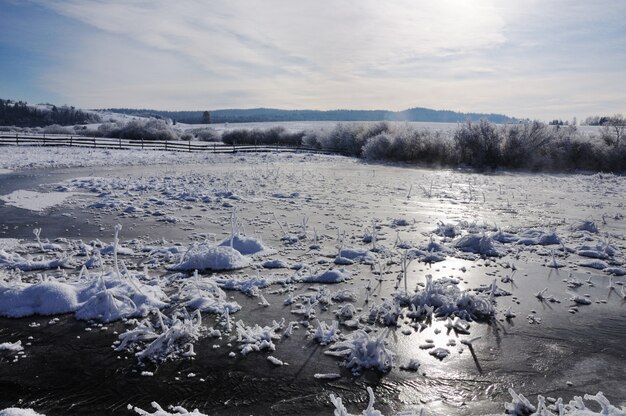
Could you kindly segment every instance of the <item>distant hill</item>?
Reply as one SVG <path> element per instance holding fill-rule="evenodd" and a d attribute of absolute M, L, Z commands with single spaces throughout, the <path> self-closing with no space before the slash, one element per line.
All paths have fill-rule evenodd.
<path fill-rule="evenodd" d="M 226 123 L 297 121 L 405 121 L 428 122 L 447 122 L 452 123 L 485 120 L 500 124 L 517 122 L 517 119 L 500 114 L 464 113 L 445 110 L 435 110 L 424 108 L 413 108 L 401 111 L 373 110 L 330 110 L 326 111 L 310 110 L 285 110 L 266 108 L 257 108 L 255 109 L 224 109 L 210 111 L 211 123 Z M 167 118 L 180 122 L 192 124 L 202 124 L 203 111 L 164 111 L 144 109 L 112 108 L 105 110 L 134 116 Z"/>

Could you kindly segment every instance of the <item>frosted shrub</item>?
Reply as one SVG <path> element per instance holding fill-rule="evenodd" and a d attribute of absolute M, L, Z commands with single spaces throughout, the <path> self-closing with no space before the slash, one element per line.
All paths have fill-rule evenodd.
<path fill-rule="evenodd" d="M 386 330 L 377 337 L 362 330 L 354 331 L 348 340 L 336 343 L 330 346 L 328 351 L 325 351 L 325 354 L 337 357 L 343 358 L 343 366 L 352 369 L 353 373 L 359 373 L 364 369 L 375 369 L 383 373 L 389 372 L 392 366 L 394 354 L 385 347 L 385 340 L 389 330 Z"/>
<path fill-rule="evenodd" d="M 391 149 L 393 139 L 388 133 L 384 133 L 373 137 L 363 146 L 363 158 L 371 160 L 379 160 L 386 159 L 389 153 L 390 147 Z"/>
<path fill-rule="evenodd" d="M 431 275 L 427 275 L 424 289 L 418 290 L 413 294 L 406 298 L 400 293 L 397 297 L 402 303 L 406 303 L 414 310 L 413 317 L 418 318 L 422 316 L 427 315 L 429 310 L 434 312 L 435 316 L 457 316 L 468 321 L 489 319 L 495 315 L 496 311 L 492 298 L 479 295 L 472 295 L 461 290 L 458 286 L 459 282 L 455 279 L 447 278 L 442 278 L 434 280 Z"/>
<path fill-rule="evenodd" d="M 236 301 L 229 301 L 225 292 L 219 287 L 217 283 L 209 279 L 199 277 L 197 270 L 196 270 L 193 277 L 184 283 L 180 289 L 178 295 L 178 300 L 184 303 L 185 306 L 193 310 L 198 310 L 215 314 L 224 314 L 226 310 L 229 313 L 234 313 L 240 310 L 241 306 Z"/>
<path fill-rule="evenodd" d="M 202 141 L 211 142 L 221 142 L 222 140 L 221 136 L 215 129 L 211 128 L 197 128 L 193 129 L 189 129 L 185 131 L 198 140 Z"/>
<path fill-rule="evenodd" d="M 128 409 L 133 411 L 137 414 L 141 416 L 180 416 L 184 415 L 193 416 L 207 416 L 203 413 L 200 413 L 196 408 L 191 412 L 180 406 L 173 406 L 167 411 L 160 406 L 157 402 L 152 402 L 151 405 L 155 410 L 153 413 L 151 413 L 140 408 L 129 405 Z"/>
<path fill-rule="evenodd" d="M 473 123 L 469 122 L 463 125 L 455 132 L 454 136 L 455 146 L 459 160 L 463 164 L 478 167 L 495 167 L 500 165 L 502 158 L 500 145 L 502 138 L 498 133 L 495 125 L 483 120 L 478 123 Z"/>
<path fill-rule="evenodd" d="M 179 317 L 176 313 L 169 321 L 157 310 L 156 315 L 158 320 L 160 331 L 147 319 L 139 323 L 136 328 L 119 335 L 121 343 L 116 349 L 118 351 L 140 349 L 136 354 L 140 363 L 147 361 L 157 362 L 180 356 L 190 349 L 190 344 L 199 339 L 203 329 L 200 312 L 196 311 L 193 315 L 185 314 Z M 140 346 L 147 343 L 144 349 Z"/>
<path fill-rule="evenodd" d="M 297 146 L 302 145 L 302 140 L 305 134 L 304 132 L 299 132 L 295 133 L 287 132 L 285 128 L 279 126 L 267 129 L 254 129 L 250 130 L 244 129 L 240 129 L 224 132 L 222 136 L 222 141 L 227 144 L 232 145 L 274 145 Z"/>
<path fill-rule="evenodd" d="M 104 123 L 99 126 L 95 135 L 103 137 L 120 138 L 127 140 L 179 140 L 181 133 L 173 128 L 166 121 L 159 119 L 150 119 L 146 120 L 133 120 L 126 123 Z"/>
<path fill-rule="evenodd" d="M 241 344 L 240 351 L 244 355 L 254 351 L 268 350 L 273 351 L 275 350 L 275 345 L 273 341 L 280 338 L 280 334 L 278 332 L 285 327 L 285 320 L 283 317 L 280 322 L 273 321 L 271 326 L 267 326 L 261 327 L 260 325 L 256 324 L 252 327 L 246 325 L 241 321 L 236 322 L 237 342 Z"/>
<path fill-rule="evenodd" d="M 52 124 L 54 125 L 50 125 L 43 128 L 43 133 L 48 134 L 58 134 L 69 135 L 74 134 L 74 132 L 71 128 L 62 126 L 57 124 Z"/>
<path fill-rule="evenodd" d="M 374 409 L 375 396 L 373 391 L 371 387 L 367 387 L 367 391 L 369 398 L 368 407 L 360 414 L 363 416 L 384 416 L 380 411 Z M 335 408 L 334 413 L 335 416 L 353 416 L 347 410 L 343 404 L 342 399 L 331 394 L 330 399 Z M 407 416 L 425 416 L 425 411 L 421 408 L 419 412 L 404 412 L 400 414 Z"/>
<path fill-rule="evenodd" d="M 506 413 L 517 416 L 626 416 L 626 408 L 618 408 L 610 404 L 601 391 L 594 395 L 585 394 L 584 400 L 596 402 L 601 409 L 600 412 L 596 412 L 587 407 L 582 397 L 576 396 L 567 404 L 560 398 L 553 404 L 547 404 L 544 396 L 538 395 L 538 404 L 535 406 L 521 394 L 517 394 L 513 389 L 508 389 L 509 393 L 512 397 L 512 402 L 505 405 Z"/>

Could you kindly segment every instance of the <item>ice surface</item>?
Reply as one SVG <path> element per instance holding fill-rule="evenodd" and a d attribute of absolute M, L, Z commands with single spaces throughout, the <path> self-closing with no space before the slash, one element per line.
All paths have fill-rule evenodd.
<path fill-rule="evenodd" d="M 428 354 L 446 341 L 469 345 L 459 334 L 486 335 L 474 348 L 485 373 L 480 377 L 491 377 L 495 365 L 516 383 L 537 374 L 534 351 L 511 350 L 510 336 L 530 335 L 552 340 L 557 352 L 566 340 L 584 334 L 598 317 L 622 331 L 611 315 L 624 297 L 623 279 L 615 278 L 613 294 L 602 275 L 623 271 L 624 227 L 620 196 L 626 188 L 621 177 L 606 181 L 586 175 L 535 175 L 503 173 L 484 175 L 464 172 L 403 169 L 401 178 L 391 166 L 357 166 L 343 158 L 344 165 L 321 158 L 323 165 L 310 164 L 297 155 L 292 164 L 273 167 L 275 156 L 230 158 L 228 166 L 213 166 L 213 156 L 204 155 L 203 169 L 180 167 L 138 169 L 123 175 L 106 171 L 103 178 L 68 185 L 68 190 L 90 190 L 98 208 L 86 208 L 98 225 L 112 215 L 132 222 L 141 238 L 117 246 L 118 254 L 134 255 L 111 270 L 112 257 L 97 258 L 97 250 L 113 253 L 115 246 L 96 241 L 80 244 L 59 240 L 60 251 L 39 250 L 35 244 L 0 246 L 5 253 L 0 290 L 22 288 L 45 280 L 73 286 L 77 295 L 76 316 L 103 322 L 119 318 L 143 316 L 141 297 L 159 289 L 170 297 L 154 296 L 155 303 L 144 302 L 144 313 L 164 306 L 163 326 L 155 313 L 146 320 L 128 319 L 128 332 L 120 341 L 124 351 L 139 353 L 163 336 L 150 352 L 157 360 L 205 357 L 203 337 L 216 336 L 210 342 L 226 351 L 279 349 L 274 357 L 289 359 L 291 367 L 279 369 L 280 374 L 301 366 L 311 347 L 318 322 L 338 319 L 341 332 L 328 325 L 320 330 L 322 340 L 333 332 L 338 338 L 329 346 L 345 364 L 352 361 L 357 373 L 384 350 L 398 352 L 398 362 L 406 364 L 413 355 L 433 368 L 433 383 L 442 367 L 460 373 L 475 370 L 465 347 L 460 359 L 455 350 L 440 364 Z M 243 256 L 250 271 L 201 276 L 168 272 L 168 266 L 183 264 L 190 241 L 226 242 L 230 243 L 227 219 L 231 210 L 222 206 L 223 201 L 239 207 L 256 242 L 280 247 L 270 259 L 299 266 L 298 274 L 288 270 L 262 270 L 263 260 Z M 197 310 L 221 315 L 206 320 L 216 322 L 220 329 L 193 327 L 184 332 L 175 321 L 184 322 L 183 310 L 190 314 Z M 472 390 L 477 384 L 468 377 L 459 383 L 459 396 L 470 406 L 499 406 L 489 395 L 474 401 L 462 392 Z M 576 217 L 602 218 L 602 234 L 570 228 Z M 410 182 L 430 181 L 432 197 L 405 196 Z M 393 377 L 388 378 L 392 393 L 385 397 L 393 409 L 398 405 L 396 391 L 408 398 L 414 388 L 396 385 Z M 243 306 L 237 317 L 246 322 L 244 329 L 250 341 L 236 345 L 236 324 L 227 316 Z M 580 321 L 560 320 L 572 303 L 592 300 L 592 307 L 580 307 Z M 400 243 L 419 256 L 402 278 Z M 344 236 L 340 257 L 353 263 L 325 274 L 342 244 L 336 244 L 335 234 Z M 280 212 L 281 222 L 296 239 L 286 243 L 271 220 L 272 212 Z M 18 265 L 46 267 L 54 277 L 41 278 L 32 273 L 13 271 Z M 543 305 L 532 295 L 545 287 L 563 302 Z M 441 403 L 443 393 L 416 379 L 430 403 Z M 291 309 L 299 321 L 272 332 L 270 321 L 290 316 Z M 515 315 L 526 316 L 535 305 L 543 307 L 533 320 L 542 325 L 531 325 L 525 320 L 505 321 Z M 297 225 L 304 215 L 318 228 L 315 240 Z M 566 291 L 576 280 L 583 282 L 590 276 L 578 300 Z M 386 325 L 392 334 L 369 355 L 365 352 L 380 336 Z M 550 332 L 555 321 L 568 323 L 567 330 L 552 339 Z M 579 261 L 599 261 L 603 269 L 581 269 Z M 300 191 L 307 198 L 271 198 L 278 190 L 286 195 Z M 141 261 L 149 266 L 153 279 L 134 271 Z M 78 268 L 86 262 L 104 270 L 86 271 L 77 279 Z M 479 201 L 467 195 L 467 184 L 485 194 Z M 389 229 L 396 218 L 405 218 L 410 227 Z M 154 222 L 173 214 L 180 220 L 174 225 Z M 359 327 L 367 332 L 369 339 L 355 345 Z M 372 268 L 357 261 L 361 254 L 374 258 Z M 600 381 L 608 397 L 617 397 L 615 388 L 607 389 L 608 381 Z M 419 350 L 425 336 L 435 339 L 428 350 Z M 166 237 L 175 241 L 144 241 L 146 232 L 156 233 L 146 238 Z M 376 246 L 362 241 L 364 228 L 373 222 L 367 233 Z M 528 372 L 514 372 L 519 361 L 527 365 Z M 559 270 L 545 269 L 555 258 L 561 266 Z M 247 299 L 226 289 L 238 290 L 257 299 Z M 551 363 L 552 355 L 543 355 L 541 366 Z M 503 347 L 494 349 L 492 330 Z M 439 219 L 444 226 L 429 238 Z M 265 299 L 272 305 L 263 309 L 256 305 Z M 436 275 L 430 283 L 423 279 L 427 272 Z M 154 371 L 155 383 L 167 372 Z M 281 335 L 291 334 L 288 342 L 277 342 Z M 546 385 L 539 381 L 532 391 L 540 391 Z M 496 299 L 505 290 L 515 296 Z M 106 287 L 95 283 L 103 273 Z M 233 245 L 246 236 L 243 232 L 233 239 Z M 454 245 L 469 235 L 463 248 Z M 263 355 L 257 363 L 269 368 Z M 63 260 L 64 270 L 53 270 Z M 423 265 L 439 259 L 443 264 Z M 334 350 L 335 344 L 352 345 Z M 496 322 L 496 306 L 502 317 Z M 295 306 L 283 307 L 284 299 Z M 122 324 L 108 326 L 119 330 Z M 542 247 L 557 240 L 561 243 Z"/>

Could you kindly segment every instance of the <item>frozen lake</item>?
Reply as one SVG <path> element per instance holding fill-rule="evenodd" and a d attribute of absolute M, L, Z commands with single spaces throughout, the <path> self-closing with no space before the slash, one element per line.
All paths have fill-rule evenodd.
<path fill-rule="evenodd" d="M 0 407 L 31 407 L 46 414 L 129 414 L 127 403 L 147 410 L 151 401 L 198 410 L 206 414 L 333 414 L 329 394 L 338 395 L 353 414 L 367 407 L 366 385 L 376 391 L 376 408 L 387 414 L 424 409 L 427 415 L 503 415 L 509 387 L 535 402 L 537 393 L 564 400 L 601 390 L 614 406 L 626 406 L 626 305 L 624 283 L 626 178 L 622 176 L 503 173 L 485 174 L 456 170 L 432 170 L 364 163 L 348 158 L 315 155 L 177 156 L 176 161 L 155 155 L 128 161 L 128 166 L 107 167 L 107 160 L 129 156 L 71 148 L 72 155 L 45 159 L 35 148 L 30 155 L 16 155 L 4 147 L 0 174 L 0 197 L 19 191 L 66 193 L 70 196 L 41 211 L 0 204 L 0 288 L 0 311 L 9 316 L 17 297 L 35 311 L 44 303 L 25 298 L 22 291 L 45 281 L 62 282 L 73 288 L 84 288 L 101 278 L 104 286 L 129 278 L 143 294 L 159 289 L 169 298 L 161 307 L 167 327 L 175 327 L 174 311 L 185 307 L 183 296 L 189 281 L 201 292 L 217 281 L 228 297 L 219 299 L 203 295 L 222 306 L 235 301 L 241 309 L 230 314 L 203 312 L 200 335 L 186 341 L 164 361 L 140 360 L 148 342 L 120 350 L 120 335 L 141 327 L 141 317 L 102 322 L 102 314 L 76 320 L 85 304 L 80 297 L 66 313 L 0 318 L 0 344 L 21 341 L 23 352 L 0 351 Z M 228 271 L 177 272 L 172 269 L 190 259 L 189 253 L 230 239 L 235 223 L 238 235 L 263 245 L 266 251 L 237 258 L 243 267 Z M 387 350 L 394 354 L 392 365 L 384 371 L 342 366 L 342 359 L 326 354 L 335 345 L 353 339 L 357 328 L 385 340 Z M 235 324 L 266 327 L 285 319 L 272 342 L 275 348 L 245 353 Z M 483 316 L 453 293 L 489 305 L 493 313 Z M 346 278 L 331 284 L 314 280 L 330 269 Z M 113 252 L 114 225 L 121 224 L 118 263 Z M 441 292 L 425 301 L 430 282 L 442 282 Z M 445 295 L 447 312 L 435 301 Z M 320 343 L 317 330 L 332 338 Z M 42 227 L 39 244 L 32 229 Z M 339 332 L 325 329 L 337 320 Z M 151 311 L 146 320 L 157 322 L 159 317 Z M 353 299 L 334 296 L 348 290 Z M 416 296 L 407 305 L 406 292 Z M 275 365 L 267 356 L 289 365 Z M 253 285 L 246 293 L 241 282 Z M 93 259 L 90 270 L 80 272 Z"/>

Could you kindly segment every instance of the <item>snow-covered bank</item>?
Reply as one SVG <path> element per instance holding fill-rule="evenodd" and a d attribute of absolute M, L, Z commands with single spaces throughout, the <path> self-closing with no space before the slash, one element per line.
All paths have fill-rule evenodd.
<path fill-rule="evenodd" d="M 171 152 L 157 151 L 103 149 L 95 149 L 76 147 L 47 147 L 25 146 L 0 146 L 0 169 L 4 169 L 0 173 L 9 173 L 16 170 L 31 169 L 114 166 L 141 166 L 162 164 L 163 165 L 177 165 L 201 163 L 225 163 L 245 160 L 254 163 L 280 162 L 284 160 L 342 160 L 346 162 L 351 159 L 335 156 L 308 154 L 227 154 Z"/>

